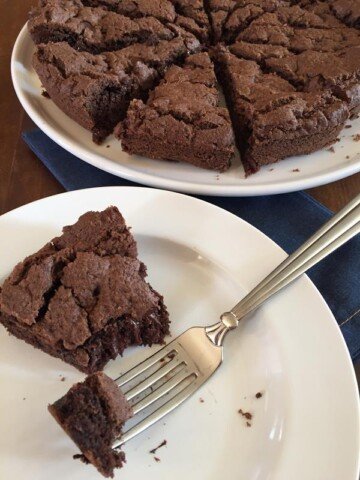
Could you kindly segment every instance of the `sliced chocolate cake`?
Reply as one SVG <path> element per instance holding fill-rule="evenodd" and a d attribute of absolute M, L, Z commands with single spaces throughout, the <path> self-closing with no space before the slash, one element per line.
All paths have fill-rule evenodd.
<path fill-rule="evenodd" d="M 346 104 L 328 92 L 313 93 L 297 92 L 290 83 L 273 73 L 264 73 L 257 63 L 237 57 L 221 46 L 218 50 L 216 57 L 223 81 L 223 86 L 228 100 L 237 141 L 242 156 L 242 160 L 247 174 L 256 172 L 261 166 L 272 163 L 289 156 L 304 154 L 312 152 L 334 142 L 349 115 Z"/>
<path fill-rule="evenodd" d="M 110 207 L 102 212 L 89 212 L 81 216 L 75 224 L 64 228 L 61 236 L 53 239 L 41 249 L 17 265 L 4 283 L 0 295 L 0 321 L 10 333 L 49 354 L 59 358 L 86 373 L 91 373 L 102 369 L 109 360 L 114 358 L 130 345 L 162 343 L 165 335 L 169 332 L 169 317 L 161 296 L 146 281 L 146 266 L 137 259 L 136 243 L 117 208 Z"/>
<path fill-rule="evenodd" d="M 48 410 L 81 451 L 83 455 L 75 455 L 74 458 L 79 458 L 86 463 L 92 463 L 104 477 L 113 477 L 114 469 L 122 467 L 125 460 L 125 454 L 118 449 L 112 450 L 112 443 L 121 435 L 123 424 L 133 415 L 131 407 L 115 382 L 103 373 L 99 372 L 88 376 L 85 381 L 74 385 L 67 394 L 48 407 Z"/>
<path fill-rule="evenodd" d="M 156 159 L 183 161 L 204 168 L 220 171 L 224 171 L 229 168 L 231 158 L 233 154 L 233 134 L 227 110 L 219 106 L 219 99 L 213 67 L 207 53 L 200 53 L 187 58 L 183 67 L 174 66 L 169 69 L 158 87 L 150 93 L 149 100 L 145 103 L 139 100 L 132 100 L 126 118 L 116 131 L 116 135 L 121 139 L 123 149 L 129 153 L 141 155 Z"/>
<path fill-rule="evenodd" d="M 111 52 L 95 55 L 85 52 L 79 52 L 65 42 L 44 44 L 39 46 L 33 58 L 33 65 L 46 91 L 59 108 L 81 125 L 92 132 L 94 140 L 98 143 L 113 130 L 114 126 L 124 117 L 131 98 L 144 98 L 148 90 L 156 85 L 168 67 L 186 57 L 190 49 L 196 50 L 199 46 L 198 42 L 188 45 L 186 41 L 179 36 L 169 41 L 161 41 L 155 45 L 145 45 L 135 44 L 118 51 Z"/>

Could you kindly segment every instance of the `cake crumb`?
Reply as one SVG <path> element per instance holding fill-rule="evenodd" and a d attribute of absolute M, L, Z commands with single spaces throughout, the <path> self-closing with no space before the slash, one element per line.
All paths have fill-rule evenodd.
<path fill-rule="evenodd" d="M 163 440 L 157 447 L 149 451 L 150 454 L 155 454 L 157 450 L 166 445 L 167 445 L 167 440 Z"/>
<path fill-rule="evenodd" d="M 161 461 L 160 458 L 155 456 L 154 459 L 156 462 L 160 462 Z"/>
<path fill-rule="evenodd" d="M 352 135 L 353 140 L 357 142 L 360 141 L 360 134 L 354 134 L 356 135 Z"/>
<path fill-rule="evenodd" d="M 73 459 L 78 459 L 84 463 L 84 464 L 88 464 L 90 463 L 88 459 L 82 454 L 75 454 L 74 456 L 73 454 Z"/>
<path fill-rule="evenodd" d="M 106 148 L 110 148 L 110 145 L 106 145 Z"/>
<path fill-rule="evenodd" d="M 347 159 L 350 159 L 350 156 L 348 155 L 347 154 L 345 158 Z"/>
<path fill-rule="evenodd" d="M 270 172 L 274 170 L 274 168 L 270 168 L 269 171 Z"/>
<path fill-rule="evenodd" d="M 335 140 L 335 142 L 340 142 L 341 138 L 339 137 L 338 136 Z"/>
<path fill-rule="evenodd" d="M 26 400 L 26 397 L 23 397 L 23 401 Z"/>
<path fill-rule="evenodd" d="M 245 418 L 248 420 L 250 420 L 254 417 L 253 416 L 250 412 L 245 412 L 241 409 L 239 409 L 238 412 L 240 414 Z"/>
<path fill-rule="evenodd" d="M 63 383 L 66 379 L 67 378 L 63 376 L 61 379 L 61 380 Z"/>
<path fill-rule="evenodd" d="M 291 171 L 293 172 L 300 172 L 300 169 L 298 168 L 296 168 Z"/>
<path fill-rule="evenodd" d="M 348 129 L 353 127 L 350 125 L 345 125 L 345 129 Z"/>
<path fill-rule="evenodd" d="M 247 421 L 246 424 L 247 427 L 251 427 L 251 423 Z"/>
<path fill-rule="evenodd" d="M 50 96 L 46 90 L 43 90 L 41 93 L 41 95 L 45 98 L 49 99 L 50 97 Z"/>
<path fill-rule="evenodd" d="M 170 352 L 167 356 L 168 358 L 172 360 L 175 356 L 175 353 L 174 352 Z"/>
<path fill-rule="evenodd" d="M 262 397 L 263 395 L 263 393 L 261 392 L 257 392 L 255 395 L 256 398 L 258 399 Z"/>
<path fill-rule="evenodd" d="M 330 153 L 335 153 L 335 150 L 333 146 L 332 146 L 326 151 L 332 152 Z"/>
<path fill-rule="evenodd" d="M 204 403 L 204 400 L 201 396 L 199 399 L 200 403 Z"/>

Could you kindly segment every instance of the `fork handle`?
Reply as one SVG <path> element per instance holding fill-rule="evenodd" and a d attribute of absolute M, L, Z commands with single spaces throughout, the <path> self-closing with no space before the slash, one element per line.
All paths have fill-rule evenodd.
<path fill-rule="evenodd" d="M 228 312 L 224 313 L 221 317 L 221 323 L 208 327 L 207 332 L 213 342 L 217 338 L 216 343 L 222 342 L 226 332 L 236 327 L 242 318 L 265 302 L 267 299 L 292 282 L 313 266 L 353 237 L 360 232 L 360 194 L 322 227 L 307 241 L 302 246 L 289 256 L 265 278 L 248 294 Z M 219 326 L 222 322 L 222 328 Z"/>

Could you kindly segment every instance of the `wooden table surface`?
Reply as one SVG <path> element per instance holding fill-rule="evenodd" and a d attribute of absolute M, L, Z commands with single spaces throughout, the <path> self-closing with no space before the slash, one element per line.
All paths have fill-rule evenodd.
<path fill-rule="evenodd" d="M 63 188 L 24 143 L 21 138 L 21 132 L 34 126 L 18 101 L 12 86 L 10 74 L 10 60 L 12 48 L 16 38 L 21 28 L 27 20 L 27 13 L 35 0 L 0 0 L 0 30 L 1 34 L 0 51 L 0 77 L 1 81 L 0 100 L 0 215 L 12 209 L 38 199 L 62 192 Z M 310 194 L 334 211 L 338 210 L 360 191 L 360 173 L 334 183 L 309 190 Z M 360 379 L 360 366 L 357 373 Z"/>

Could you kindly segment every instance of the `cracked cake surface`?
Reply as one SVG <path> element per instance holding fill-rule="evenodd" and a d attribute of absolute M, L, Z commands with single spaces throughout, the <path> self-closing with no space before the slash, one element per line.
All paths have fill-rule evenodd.
<path fill-rule="evenodd" d="M 223 47 L 240 60 L 257 62 L 263 74 L 262 85 L 269 81 L 269 91 L 273 88 L 273 73 L 284 80 L 306 107 L 297 109 L 298 121 L 301 115 L 305 124 L 311 111 L 311 102 L 322 111 L 331 108 L 342 112 L 341 119 L 348 112 L 353 119 L 360 111 L 360 13 L 358 0 L 72 0 L 40 0 L 30 15 L 29 30 L 37 46 L 34 66 L 48 94 L 64 112 L 93 133 L 93 139 L 99 143 L 121 122 L 116 128 L 116 136 L 121 137 L 124 150 L 152 158 L 184 161 L 200 167 L 224 171 L 230 166 L 231 156 L 227 158 L 230 134 L 224 133 L 229 122 L 224 109 L 220 115 L 220 109 L 228 107 L 237 145 L 248 173 L 258 169 L 248 167 L 249 150 L 248 131 L 240 132 L 243 127 L 234 113 L 238 108 L 233 99 L 240 96 L 242 89 L 238 81 L 229 85 L 217 52 Z M 226 107 L 212 106 L 218 112 L 209 119 L 209 103 L 206 96 L 200 101 L 199 91 L 205 88 L 191 84 L 192 94 L 184 90 L 186 84 L 165 79 L 167 69 L 187 70 L 187 58 L 201 52 L 209 55 L 220 85 L 225 93 Z M 43 53 L 52 49 L 55 41 L 64 50 L 72 48 L 71 59 L 80 66 L 69 78 L 62 79 L 62 61 Z M 307 154 L 322 148 L 322 143 L 311 136 L 302 151 L 299 144 L 294 154 Z M 274 162 L 288 156 L 290 149 L 279 149 L 267 158 Z M 160 99 L 155 99 L 156 94 L 168 99 L 169 110 L 165 113 L 164 106 L 159 110 Z M 108 62 L 111 51 L 120 60 Z M 156 48 L 166 53 L 162 62 Z M 154 54 L 158 60 L 155 65 L 149 58 Z M 191 115 L 189 105 L 191 96 L 194 101 Z M 126 61 L 121 59 L 126 51 L 130 52 Z M 102 69 L 98 65 L 105 62 L 109 66 Z M 205 156 L 200 160 L 200 144 Z M 252 128 L 253 133 L 259 128 L 257 122 Z M 142 137 L 134 128 L 141 127 Z M 219 141 L 221 131 L 225 141 Z M 265 156 L 258 164 L 266 163 Z M 215 81 L 211 88 L 219 88 Z M 175 104 L 176 89 L 179 94 Z"/>
<path fill-rule="evenodd" d="M 73 365 L 80 370 L 89 373 L 102 369 L 109 360 L 114 358 L 130 345 L 161 343 L 169 330 L 168 314 L 162 298 L 146 281 L 146 266 L 138 260 L 136 243 L 117 208 L 110 207 L 102 212 L 89 212 L 81 216 L 74 225 L 65 227 L 61 236 L 55 238 L 41 249 L 17 265 L 4 283 L 0 295 L 0 321 L 10 333 L 38 348 Z"/>
<path fill-rule="evenodd" d="M 218 49 L 217 56 L 226 87 L 227 94 L 231 101 L 230 109 L 233 117 L 233 124 L 238 126 L 235 132 L 244 148 L 241 153 L 244 166 L 248 174 L 256 171 L 262 166 L 288 156 L 303 154 L 323 147 L 333 142 L 349 117 L 349 112 L 347 107 L 344 103 L 329 92 L 297 92 L 289 82 L 274 73 L 264 73 L 256 62 L 239 58 L 223 47 Z"/>
<path fill-rule="evenodd" d="M 185 161 L 201 167 L 221 171 L 228 169 L 230 165 L 230 159 L 233 153 L 233 135 L 229 117 L 226 109 L 219 106 L 219 95 L 216 86 L 215 74 L 208 53 L 201 53 L 187 57 L 183 67 L 172 66 L 166 73 L 164 78 L 159 85 L 152 91 L 146 104 L 139 100 L 132 100 L 126 118 L 115 133 L 121 138 L 123 148 L 130 153 L 149 156 L 156 159 Z"/>
<path fill-rule="evenodd" d="M 120 449 L 112 450 L 112 444 L 121 434 L 123 425 L 133 414 L 132 408 L 115 382 L 101 371 L 89 376 L 82 382 L 76 384 L 60 399 L 48 406 L 48 410 L 81 451 L 82 455 L 75 455 L 74 458 L 79 458 L 86 463 L 92 463 L 104 477 L 113 477 L 114 469 L 122 467 L 125 461 L 125 454 Z"/>
<path fill-rule="evenodd" d="M 111 132 L 116 124 L 124 117 L 131 98 L 142 98 L 150 88 L 156 84 L 169 66 L 179 61 L 187 55 L 189 46 L 185 40 L 179 36 L 169 41 L 160 41 L 155 45 L 145 45 L 135 44 L 120 50 L 95 55 L 85 52 L 79 52 L 65 42 L 43 44 L 38 47 L 33 59 L 33 65 L 43 85 L 50 97 L 64 112 L 93 133 L 94 140 L 99 142 Z M 195 41 L 190 47 L 196 51 L 200 45 Z"/>

